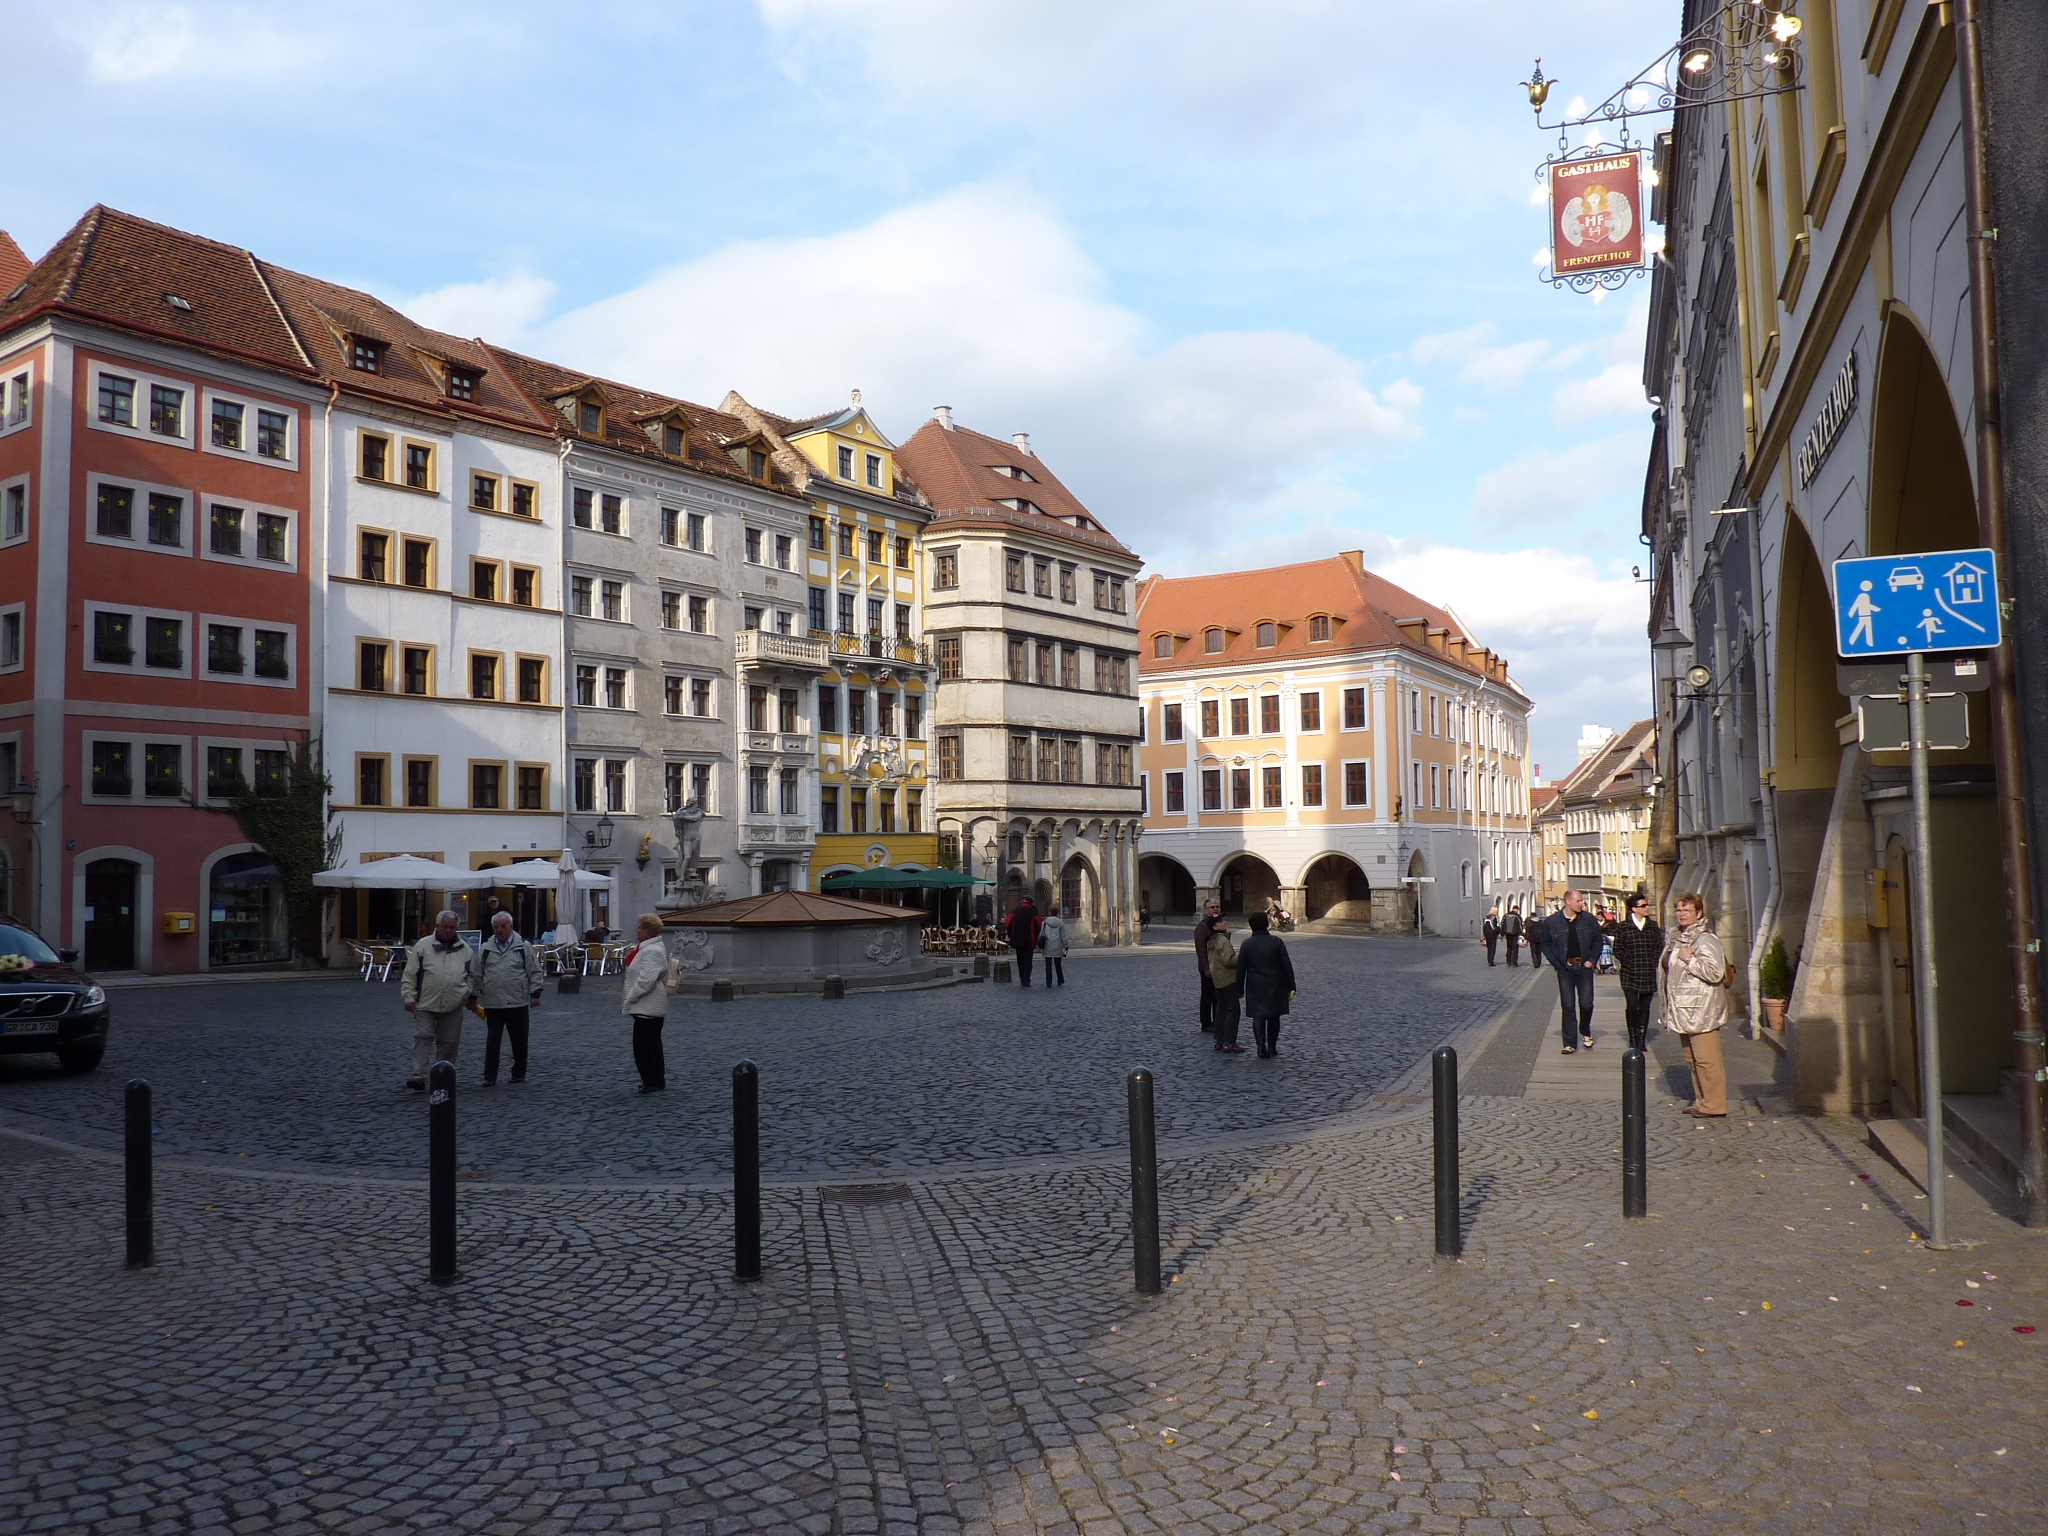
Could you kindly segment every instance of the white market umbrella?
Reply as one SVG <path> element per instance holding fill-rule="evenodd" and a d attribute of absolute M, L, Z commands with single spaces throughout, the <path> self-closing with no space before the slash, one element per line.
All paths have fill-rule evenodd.
<path fill-rule="evenodd" d="M 488 888 L 493 882 L 489 873 L 458 870 L 441 862 L 407 854 L 365 863 L 352 863 L 314 874 L 312 884 L 332 888 L 468 891 Z"/>
<path fill-rule="evenodd" d="M 578 888 L 578 876 L 583 873 L 578 867 L 572 851 L 565 847 L 556 866 L 556 895 L 555 908 L 558 928 L 565 926 L 577 937 L 581 937 L 581 925 L 577 920 L 578 914 L 576 895 Z"/>
<path fill-rule="evenodd" d="M 542 860 L 532 859 L 493 868 L 480 872 L 490 877 L 493 884 L 501 886 L 552 887 L 559 889 L 565 882 L 565 872 L 557 865 Z M 610 889 L 615 883 L 611 875 L 578 869 L 566 871 L 567 881 L 573 881 L 573 889 Z"/>

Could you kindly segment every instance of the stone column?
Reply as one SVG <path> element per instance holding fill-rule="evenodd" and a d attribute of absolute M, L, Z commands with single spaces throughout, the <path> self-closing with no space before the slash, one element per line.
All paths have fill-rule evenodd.
<path fill-rule="evenodd" d="M 763 895 L 763 871 L 764 855 L 757 852 L 747 855 L 749 895 Z"/>

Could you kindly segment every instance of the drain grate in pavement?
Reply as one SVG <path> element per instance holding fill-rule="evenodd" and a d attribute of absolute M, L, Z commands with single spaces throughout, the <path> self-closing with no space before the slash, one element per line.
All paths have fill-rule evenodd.
<path fill-rule="evenodd" d="M 821 1203 L 858 1206 L 874 1206 L 901 1203 L 911 1198 L 911 1187 L 905 1183 L 888 1184 L 825 1186 L 819 1190 Z"/>

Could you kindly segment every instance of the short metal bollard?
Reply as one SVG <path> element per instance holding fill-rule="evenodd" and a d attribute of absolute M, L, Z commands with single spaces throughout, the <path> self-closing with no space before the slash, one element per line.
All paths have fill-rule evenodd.
<path fill-rule="evenodd" d="M 130 1268 L 151 1266 L 154 1259 L 153 1220 L 153 1124 L 151 1087 L 146 1079 L 130 1079 L 125 1090 L 125 1150 L 126 1264 Z"/>
<path fill-rule="evenodd" d="M 730 1002 L 735 1000 L 734 983 L 728 979 L 712 981 L 710 997 L 713 1002 Z"/>
<path fill-rule="evenodd" d="M 433 1063 L 428 1076 L 430 1132 L 430 1279 L 437 1284 L 449 1283 L 456 1277 L 456 1167 L 456 1068 L 446 1060 Z"/>
<path fill-rule="evenodd" d="M 842 1000 L 846 994 L 845 982 L 842 976 L 834 974 L 823 978 L 821 989 L 821 997 L 826 1000 Z"/>
<path fill-rule="evenodd" d="M 1161 1293 L 1160 1250 L 1154 1108 L 1152 1074 L 1145 1068 L 1131 1070 L 1127 1082 L 1132 1180 L 1132 1224 L 1135 1286 L 1139 1294 L 1151 1295 Z"/>
<path fill-rule="evenodd" d="M 1625 1218 L 1641 1218 L 1647 1215 L 1646 1163 L 1646 1069 L 1644 1052 L 1631 1048 L 1622 1055 L 1623 1103 L 1623 1213 Z"/>
<path fill-rule="evenodd" d="M 1435 1170 L 1435 1255 L 1456 1258 L 1462 1253 L 1460 1198 L 1457 1052 L 1451 1047 L 1438 1047 L 1433 1054 Z"/>
<path fill-rule="evenodd" d="M 580 993 L 582 977 L 580 973 L 564 969 L 557 975 L 557 995 L 571 995 Z"/>
<path fill-rule="evenodd" d="M 742 1060 L 733 1072 L 734 1274 L 739 1281 L 753 1281 L 761 1279 L 761 1233 L 758 1070 L 750 1060 Z"/>

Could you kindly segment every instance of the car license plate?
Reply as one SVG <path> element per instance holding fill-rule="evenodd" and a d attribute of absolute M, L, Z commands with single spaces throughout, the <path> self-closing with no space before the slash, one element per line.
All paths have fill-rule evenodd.
<path fill-rule="evenodd" d="M 43 1034 L 56 1034 L 59 1029 L 59 1021 L 52 1019 L 28 1019 L 26 1020 L 0 1021 L 0 1034 L 22 1035 Z"/>

